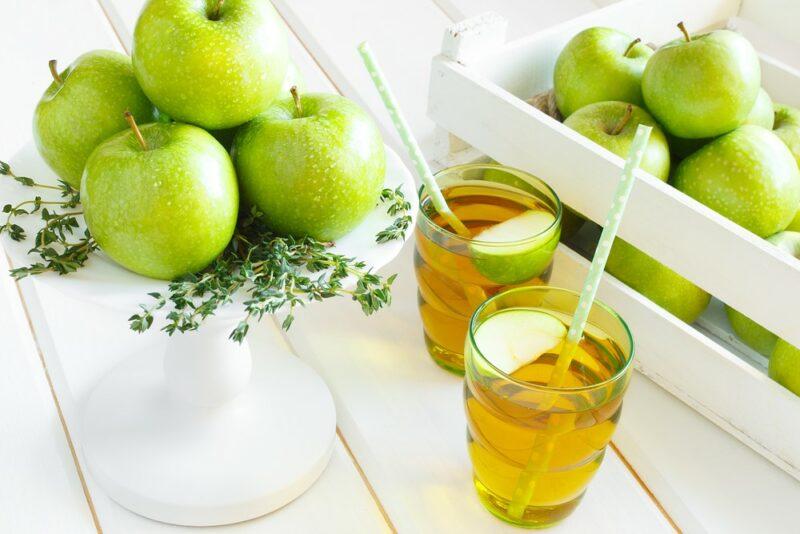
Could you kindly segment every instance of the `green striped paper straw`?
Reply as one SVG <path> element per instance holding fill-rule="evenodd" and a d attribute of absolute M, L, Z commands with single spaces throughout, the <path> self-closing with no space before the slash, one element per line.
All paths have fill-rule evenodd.
<path fill-rule="evenodd" d="M 571 363 L 574 350 L 581 338 L 613 243 L 616 235 L 633 186 L 635 170 L 640 166 L 652 130 L 650 126 L 639 124 L 627 157 L 621 178 L 617 186 L 612 204 L 605 221 L 603 229 L 582 290 L 576 310 L 571 322 L 566 339 L 555 368 L 548 383 L 551 386 L 560 386 Z"/>
<path fill-rule="evenodd" d="M 445 200 L 406 121 L 383 73 L 366 40 L 357 47 L 370 76 L 379 93 L 396 129 L 406 148 L 418 174 L 421 178 L 435 209 L 456 232 L 463 237 L 471 237 L 471 233 L 450 209 Z"/>
<path fill-rule="evenodd" d="M 548 383 L 548 387 L 561 387 L 574 355 L 575 350 L 581 338 L 614 240 L 632 189 L 635 171 L 640 165 L 653 127 L 640 124 L 637 129 L 626 160 L 622 176 L 617 186 L 612 204 L 607 216 L 598 244 L 562 349 Z M 524 471 L 520 475 L 507 510 L 508 515 L 513 518 L 521 519 L 534 492 L 539 476 L 547 470 L 554 451 L 556 438 L 560 434 L 567 431 L 571 422 L 567 414 L 551 414 L 548 420 L 548 434 L 538 434 Z M 556 400 L 554 396 L 551 403 L 546 403 L 539 409 L 548 411 Z"/>

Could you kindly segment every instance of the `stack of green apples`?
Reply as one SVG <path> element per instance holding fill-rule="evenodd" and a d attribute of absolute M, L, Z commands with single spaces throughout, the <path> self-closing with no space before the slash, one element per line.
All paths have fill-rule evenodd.
<path fill-rule="evenodd" d="M 310 237 L 325 242 L 337 239 L 358 225 L 378 202 L 385 172 L 384 145 L 375 123 L 354 103 L 336 94 L 299 94 L 295 87 L 303 84 L 289 56 L 284 26 L 271 4 L 264 0 L 149 0 L 136 23 L 131 57 L 115 52 L 99 50 L 85 53 L 60 73 L 54 61 L 50 65 L 53 81 L 36 107 L 33 130 L 39 152 L 60 178 L 80 191 L 87 226 L 105 254 L 129 270 L 148 277 L 169 280 L 204 269 L 226 248 L 235 230 L 241 206 L 258 208 L 266 224 L 279 234 Z"/>
<path fill-rule="evenodd" d="M 638 123 L 654 127 L 641 168 L 795 257 L 800 259 L 800 110 L 773 102 L 761 85 L 760 63 L 756 52 L 744 36 L 726 29 L 692 36 L 680 22 L 678 38 L 655 50 L 621 31 L 600 27 L 589 28 L 572 37 L 558 57 L 554 68 L 554 96 L 565 125 L 621 157 L 626 157 Z M 619 238 L 612 248 L 606 270 L 686 323 L 692 322 L 706 309 L 711 295 Z M 728 312 L 734 332 L 747 344 L 770 357 L 770 376 L 800 395 L 800 351 L 730 307 Z"/>

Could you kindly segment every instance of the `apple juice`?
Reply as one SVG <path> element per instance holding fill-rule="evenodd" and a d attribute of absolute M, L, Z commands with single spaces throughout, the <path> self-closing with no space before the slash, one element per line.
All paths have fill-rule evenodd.
<path fill-rule="evenodd" d="M 425 342 L 429 353 L 436 363 L 447 370 L 460 374 L 464 372 L 463 351 L 470 316 L 485 299 L 508 287 L 545 284 L 550 277 L 553 253 L 560 237 L 560 205 L 555 194 L 547 195 L 525 182 L 507 183 L 492 182 L 487 179 L 465 179 L 443 187 L 443 194 L 452 211 L 471 232 L 472 238 L 459 237 L 435 210 L 429 198 L 422 196 L 420 214 L 415 234 L 415 271 L 418 284 L 418 305 L 423 324 Z"/>
<path fill-rule="evenodd" d="M 595 328 L 585 334 L 577 347 L 565 378 L 558 387 L 547 387 L 563 344 L 563 339 L 530 362 L 505 375 L 491 364 L 491 351 L 500 346 L 531 347 L 536 327 L 512 325 L 504 331 L 495 331 L 490 338 L 467 344 L 467 370 L 464 390 L 468 430 L 468 448 L 474 471 L 474 484 L 485 507 L 497 517 L 518 525 L 544 527 L 560 521 L 577 506 L 587 486 L 599 467 L 618 421 L 629 376 L 629 356 L 611 337 Z M 519 313 L 520 307 L 491 313 L 475 331 L 475 339 L 480 336 L 482 328 L 510 313 Z M 570 315 L 546 311 L 564 324 L 563 333 L 567 331 Z M 523 501 L 514 513 L 511 504 L 515 499 Z"/>

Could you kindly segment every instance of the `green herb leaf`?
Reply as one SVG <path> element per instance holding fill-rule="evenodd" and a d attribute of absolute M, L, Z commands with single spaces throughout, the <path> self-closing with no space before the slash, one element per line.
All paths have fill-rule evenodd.
<path fill-rule="evenodd" d="M 380 200 L 383 203 L 388 203 L 387 212 L 389 215 L 397 217 L 390 226 L 385 229 L 380 231 L 376 236 L 376 243 L 385 243 L 397 239 L 404 240 L 407 231 L 412 221 L 412 219 L 408 212 L 411 208 L 411 204 L 406 200 L 401 185 L 394 189 L 386 188 L 381 191 Z"/>
<path fill-rule="evenodd" d="M 15 218 L 27 215 L 39 214 L 40 227 L 36 233 L 33 247 L 29 250 L 29 254 L 36 256 L 41 260 L 30 265 L 11 270 L 11 275 L 17 279 L 50 271 L 63 275 L 73 272 L 84 265 L 91 253 L 97 249 L 97 244 L 87 230 L 78 240 L 73 240 L 76 230 L 80 228 L 77 217 L 81 215 L 81 211 L 62 212 L 57 209 L 75 209 L 80 203 L 79 192 L 62 180 L 58 185 L 41 184 L 31 178 L 15 175 L 8 164 L 0 161 L 0 175 L 9 176 L 23 186 L 38 189 L 59 191 L 61 200 L 45 200 L 38 195 L 15 204 L 5 204 L 2 211 L 7 215 L 5 221 L 0 227 L 0 234 L 7 233 L 12 240 L 20 242 L 27 239 L 27 234 L 24 228 L 15 222 Z"/>
<path fill-rule="evenodd" d="M 288 313 L 282 322 L 283 329 L 291 328 L 295 309 L 310 302 L 346 295 L 359 304 L 367 316 L 392 303 L 390 289 L 395 276 L 384 279 L 370 271 L 364 262 L 332 252 L 333 243 L 324 243 L 308 237 L 280 236 L 271 231 L 262 221 L 260 213 L 254 208 L 241 215 L 231 242 L 209 267 L 200 272 L 184 276 L 169 283 L 166 291 L 149 293 L 150 304 L 140 304 L 140 311 L 128 317 L 129 325 L 134 332 L 145 332 L 154 325 L 156 312 L 164 309 L 167 323 L 160 329 L 169 335 L 198 329 L 206 319 L 237 298 L 242 302 L 244 317 L 229 335 L 231 340 L 242 343 L 252 323 L 280 310 Z M 63 181 L 57 186 L 43 185 L 29 179 L 20 180 L 6 163 L 0 162 L 0 174 L 7 175 L 30 187 L 57 190 L 62 198 L 58 200 L 44 200 L 39 196 L 2 208 L 7 217 L 0 230 L 19 242 L 26 238 L 26 231 L 12 220 L 17 216 L 39 213 L 39 224 L 30 253 L 38 257 L 39 261 L 10 271 L 16 280 L 48 271 L 66 275 L 82 267 L 98 246 L 88 230 L 79 233 L 79 192 Z M 399 189 L 386 194 L 394 205 L 400 205 L 396 195 L 403 196 Z M 355 283 L 355 290 L 344 289 L 352 279 Z"/>

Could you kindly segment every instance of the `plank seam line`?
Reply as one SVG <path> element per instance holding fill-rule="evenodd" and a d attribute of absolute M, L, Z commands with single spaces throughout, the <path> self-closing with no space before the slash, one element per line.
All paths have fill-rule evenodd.
<path fill-rule="evenodd" d="M 103 530 L 100 524 L 98 516 L 72 438 L 50 375 L 44 354 L 40 344 L 26 303 L 18 280 L 15 283 L 17 291 L 26 321 L 34 342 L 36 349 L 56 410 L 61 426 L 65 436 L 72 459 L 76 469 L 83 492 L 89 508 L 93 523 L 98 534 L 103 534 Z M 7 253 L 5 253 L 9 266 L 13 267 L 13 263 Z"/>
<path fill-rule="evenodd" d="M 337 426 L 336 431 L 347 453 L 354 465 L 358 473 L 388 526 L 393 534 L 397 534 L 397 530 L 382 503 L 378 497 L 371 483 L 367 477 L 351 448 L 341 429 Z"/>
<path fill-rule="evenodd" d="M 306 44 L 297 33 L 279 8 L 273 4 L 276 11 L 284 23 L 288 31 L 290 31 L 297 41 L 316 65 L 320 71 L 334 88 L 339 95 L 343 95 L 342 91 L 333 79 L 317 59 Z"/>
<path fill-rule="evenodd" d="M 340 428 L 337 423 L 336 432 L 338 437 L 360 477 L 363 483 L 366 487 L 379 511 L 393 534 L 398 532 L 386 509 L 359 462 Z M 278 330 L 292 354 L 301 359 L 291 340 L 281 326 L 275 315 L 271 315 L 271 319 L 274 325 Z"/>
<path fill-rule="evenodd" d="M 445 16 L 447 18 L 452 22 L 456 22 L 457 20 L 455 16 L 449 12 L 446 8 L 441 5 L 440 0 L 430 0 Z M 462 13 L 458 13 L 459 16 L 458 19 L 461 20 L 465 18 Z"/>
<path fill-rule="evenodd" d="M 638 483 L 668 522 L 677 533 L 682 533 L 682 531 L 663 505 L 657 497 L 641 477 L 636 470 L 612 440 L 609 445 L 619 458 L 628 471 L 629 471 Z"/>
<path fill-rule="evenodd" d="M 110 16 L 106 7 L 103 0 L 97 0 L 97 4 L 99 5 L 101 11 L 108 22 L 118 41 L 127 55 L 130 55 L 130 50 L 129 52 L 128 47 L 120 35 Z"/>

